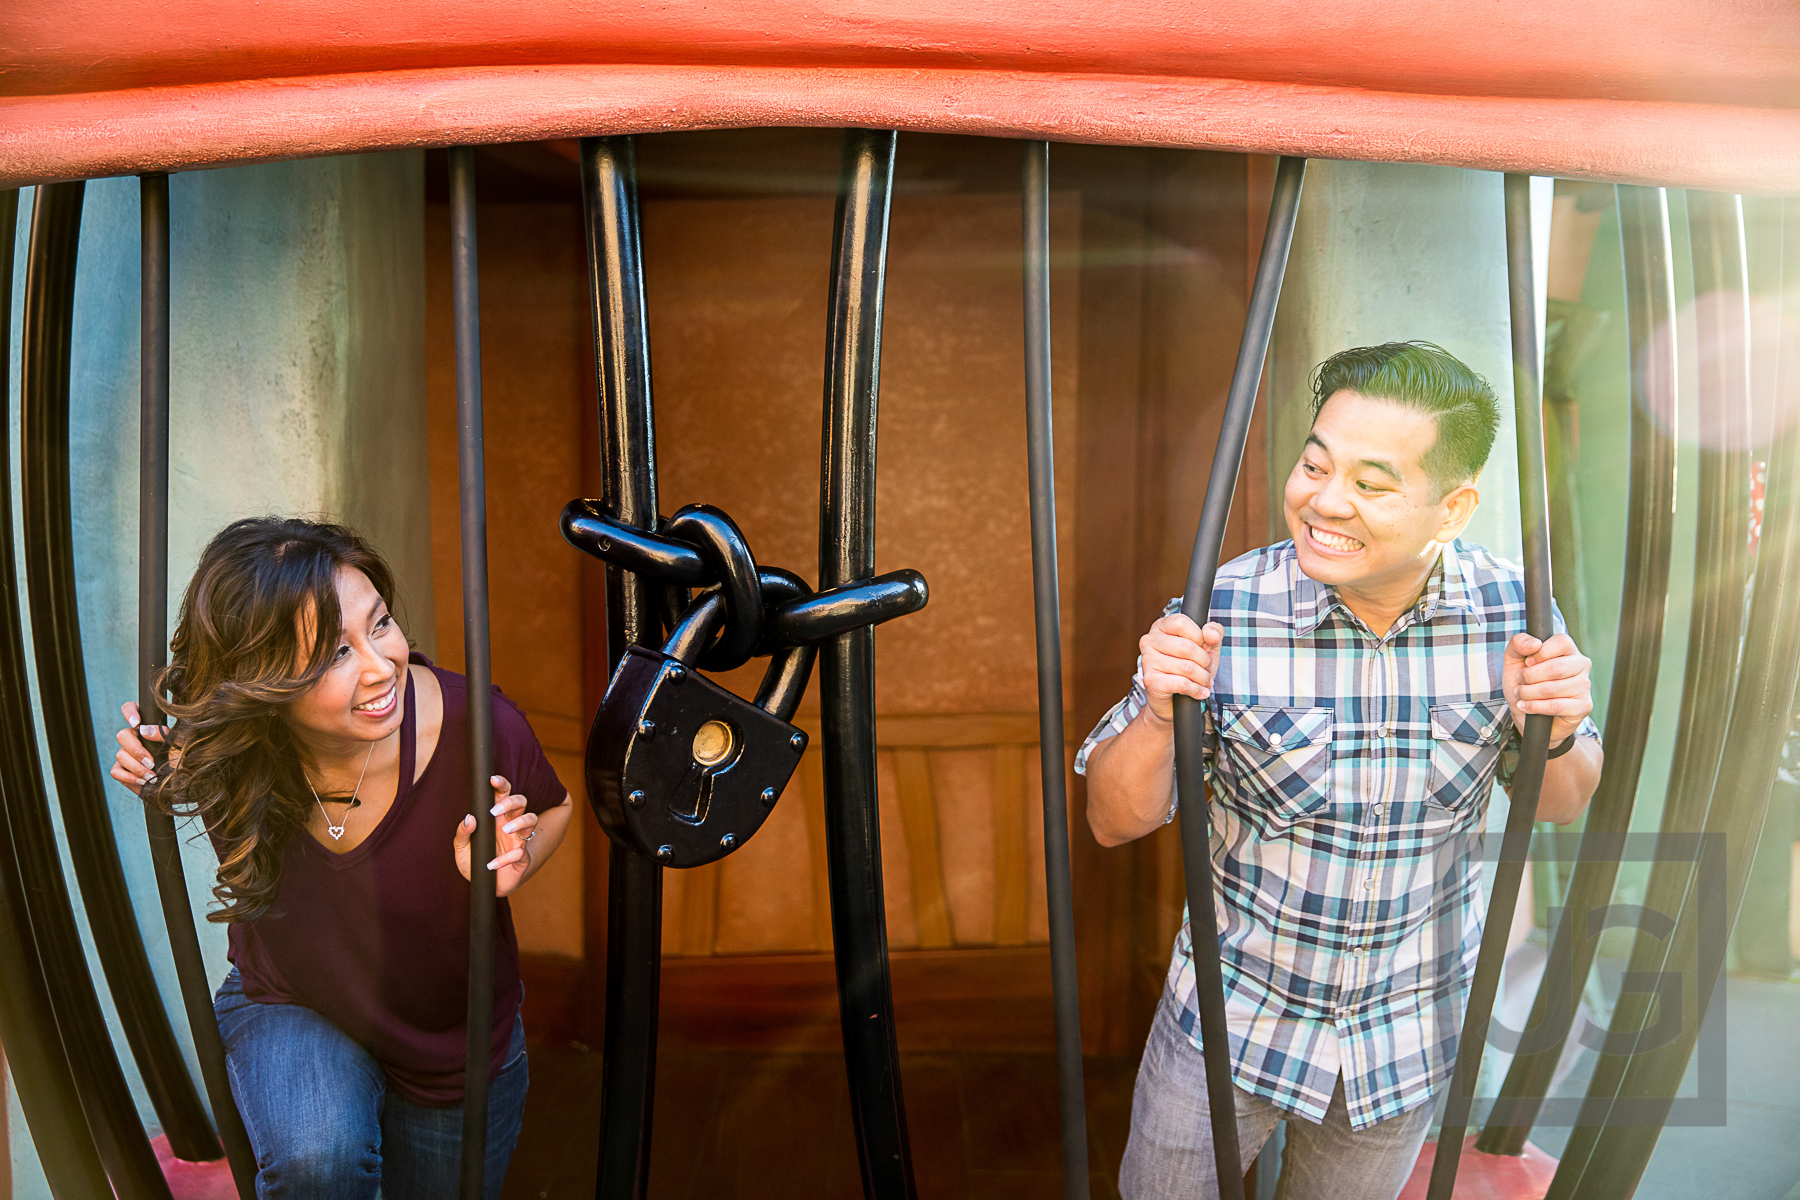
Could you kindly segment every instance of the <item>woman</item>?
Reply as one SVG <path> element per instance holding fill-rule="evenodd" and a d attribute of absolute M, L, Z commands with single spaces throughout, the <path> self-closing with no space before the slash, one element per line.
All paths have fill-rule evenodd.
<path fill-rule="evenodd" d="M 234 1093 L 258 1159 L 258 1197 L 441 1197 L 454 1194 L 459 1167 L 468 967 L 467 901 L 470 866 L 466 681 L 412 653 L 393 615 L 394 580 L 382 557 L 349 529 L 297 519 L 249 519 L 231 524 L 207 545 L 187 591 L 159 691 L 175 721 L 168 729 L 140 725 L 136 705 L 127 704 L 113 776 L 166 812 L 200 816 L 218 852 L 217 907 L 207 918 L 228 924 L 232 964 L 214 1002 Z M 540 869 L 567 830 L 572 804 L 519 710 L 495 690 L 493 707 L 497 856 L 487 864 L 502 899 Z M 519 1129 L 527 1082 L 516 940 L 506 900 L 498 901 L 486 1195 L 496 1200 Z M 170 750 L 160 769 L 146 748 L 166 735 Z"/>

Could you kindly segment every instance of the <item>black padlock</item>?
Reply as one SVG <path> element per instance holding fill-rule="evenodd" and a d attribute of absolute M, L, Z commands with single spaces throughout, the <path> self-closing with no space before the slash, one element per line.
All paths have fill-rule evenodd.
<path fill-rule="evenodd" d="M 807 735 L 789 721 L 807 685 L 816 649 L 808 644 L 775 652 L 755 702 L 745 700 L 700 675 L 692 668 L 724 620 L 724 602 L 717 593 L 702 595 L 681 619 L 661 651 L 629 646 L 610 682 L 590 733 L 586 755 L 586 782 L 596 815 L 609 836 L 667 867 L 693 867 L 716 861 L 743 844 L 759 829 L 786 786 L 807 744 Z"/>

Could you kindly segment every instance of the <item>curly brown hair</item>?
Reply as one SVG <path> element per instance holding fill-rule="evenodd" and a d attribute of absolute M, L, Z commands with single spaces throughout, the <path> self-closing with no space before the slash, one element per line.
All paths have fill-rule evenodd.
<path fill-rule="evenodd" d="M 174 722 L 169 732 L 170 762 L 143 791 L 143 800 L 172 815 L 200 817 L 221 858 L 213 894 L 220 903 L 207 920 L 222 923 L 251 921 L 269 911 L 278 896 L 282 850 L 305 825 L 312 796 L 302 769 L 301 750 L 283 710 L 323 677 L 342 628 L 335 576 L 345 566 L 361 571 L 391 610 L 396 586 L 388 563 L 361 536 L 342 526 L 300 518 L 239 519 L 217 534 L 205 548 L 186 590 L 167 665 L 157 679 L 157 693 Z"/>

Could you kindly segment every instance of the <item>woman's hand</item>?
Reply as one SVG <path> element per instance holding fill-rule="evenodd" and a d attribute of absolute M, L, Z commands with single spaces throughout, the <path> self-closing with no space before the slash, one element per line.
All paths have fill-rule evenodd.
<path fill-rule="evenodd" d="M 120 707 L 127 726 L 115 735 L 120 747 L 110 771 L 111 776 L 135 795 L 141 795 L 142 788 L 155 777 L 156 770 L 155 761 L 143 743 L 147 740 L 160 743 L 165 741 L 166 727 L 141 724 L 141 713 L 136 703 L 128 701 Z M 179 751 L 170 751 L 168 764 L 173 765 L 179 761 Z"/>
<path fill-rule="evenodd" d="M 496 822 L 496 857 L 487 864 L 487 869 L 496 872 L 496 896 L 505 897 L 518 887 L 533 866 L 529 844 L 535 834 L 539 819 L 536 814 L 524 812 L 528 798 L 512 793 L 509 781 L 496 775 L 489 778 L 497 800 L 490 811 Z M 471 879 L 471 842 L 475 827 L 475 817 L 469 814 L 459 825 L 454 842 L 454 853 L 459 870 L 465 879 Z"/>

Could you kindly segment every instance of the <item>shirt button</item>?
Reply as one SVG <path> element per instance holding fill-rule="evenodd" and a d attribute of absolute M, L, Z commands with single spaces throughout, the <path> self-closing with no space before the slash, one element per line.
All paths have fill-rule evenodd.
<path fill-rule="evenodd" d="M 1365 879 L 1362 886 L 1366 889 L 1372 889 L 1374 885 L 1374 880 L 1373 877 Z"/>
<path fill-rule="evenodd" d="M 1383 740 L 1387 739 L 1389 731 L 1385 725 L 1377 728 L 1375 735 L 1377 740 Z"/>
<path fill-rule="evenodd" d="M 1351 947 L 1351 954 L 1355 957 L 1361 958 L 1364 953 L 1364 948 L 1360 946 Z"/>
<path fill-rule="evenodd" d="M 1482 729 L 1481 734 L 1483 738 L 1490 738 L 1494 735 L 1496 728 L 1493 724 Z"/>

